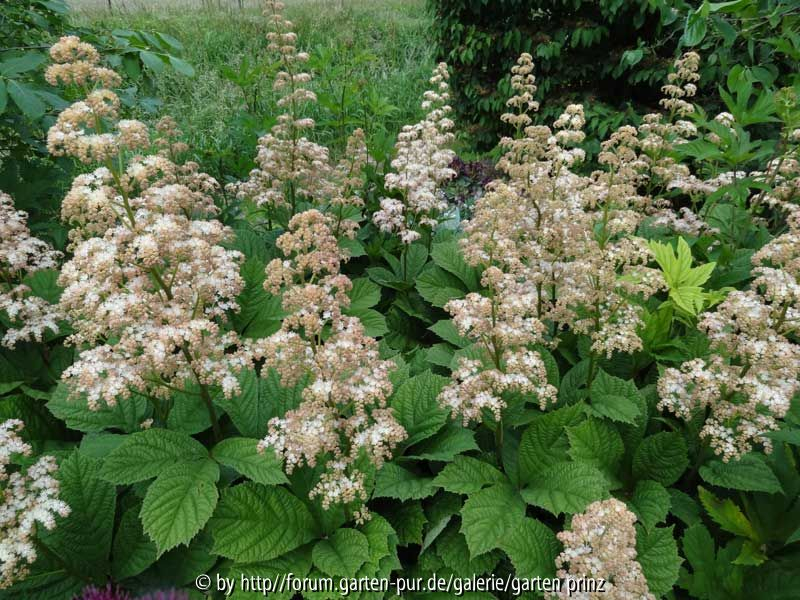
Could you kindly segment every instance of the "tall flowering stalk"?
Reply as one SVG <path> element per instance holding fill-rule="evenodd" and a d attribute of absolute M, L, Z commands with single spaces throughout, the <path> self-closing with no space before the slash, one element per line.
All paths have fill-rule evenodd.
<path fill-rule="evenodd" d="M 0 422 L 0 589 L 4 589 L 25 578 L 29 571 L 29 566 L 37 560 L 37 551 L 34 538 L 38 524 L 50 531 L 56 526 L 55 516 L 67 517 L 70 513 L 70 507 L 59 498 L 60 485 L 55 476 L 58 469 L 54 456 L 42 456 L 27 469 L 10 472 L 8 467 L 13 461 L 13 455 L 30 456 L 32 448 L 19 436 L 25 424 L 16 418 Z"/>
<path fill-rule="evenodd" d="M 455 139 L 451 131 L 455 123 L 448 117 L 451 110 L 449 99 L 448 71 L 446 63 L 438 63 L 429 81 L 433 89 L 425 92 L 421 108 L 427 112 L 421 121 L 413 125 L 406 125 L 399 134 L 395 149 L 396 155 L 390 164 L 395 171 L 385 175 L 385 189 L 399 193 L 400 198 L 381 198 L 380 209 L 373 216 L 373 221 L 381 230 L 398 234 L 404 244 L 409 244 L 421 238 L 420 228 L 432 231 L 441 215 L 447 208 L 447 202 L 440 190 L 440 186 L 457 174 L 450 166 L 456 154 L 447 147 Z"/>
<path fill-rule="evenodd" d="M 562 591 L 548 595 L 550 599 L 582 598 L 586 600 L 621 599 L 655 600 L 655 596 L 650 592 L 641 565 L 637 560 L 635 523 L 637 518 L 622 501 L 612 498 L 607 500 L 594 502 L 588 506 L 584 512 L 573 516 L 570 530 L 560 532 L 557 537 L 564 545 L 564 550 L 556 557 L 557 576 L 563 580 L 590 579 L 606 581 L 603 591 L 573 593 L 568 585 L 563 582 Z M 580 584 L 574 588 L 580 589 Z"/>
<path fill-rule="evenodd" d="M 59 281 L 65 289 L 59 306 L 71 320 L 74 332 L 67 340 L 81 349 L 77 361 L 62 375 L 75 396 L 85 394 L 91 409 L 125 400 L 136 389 L 152 398 L 158 418 L 166 419 L 167 404 L 160 401 L 193 381 L 198 384 L 217 437 L 220 433 L 208 386 L 219 385 L 227 397 L 240 391 L 235 373 L 248 361 L 242 353 L 228 351 L 238 345 L 237 335 L 223 328 L 227 313 L 238 308 L 235 299 L 244 286 L 238 271 L 242 255 L 220 245 L 231 237 L 231 231 L 212 218 L 216 212 L 211 194 L 217 187 L 216 180 L 198 171 L 196 163 L 175 163 L 170 156 L 182 148 L 170 138 L 175 133 L 171 121 L 161 122 L 155 144 L 148 127 L 143 122 L 119 119 L 119 99 L 112 90 L 100 86 L 118 81 L 105 69 L 98 66 L 99 57 L 94 48 L 75 37 L 65 37 L 52 47 L 51 56 L 56 63 L 46 71 L 49 81 L 76 85 L 86 96 L 63 111 L 48 134 L 48 145 L 53 156 L 71 156 L 97 168 L 76 178 L 62 205 L 62 219 L 71 226 L 72 258 L 64 265 Z"/>
<path fill-rule="evenodd" d="M 12 324 L 3 335 L 1 344 L 12 349 L 19 341 L 41 341 L 48 330 L 54 333 L 59 331 L 58 323 L 62 316 L 58 309 L 42 298 L 31 295 L 31 289 L 22 283 L 25 276 L 39 270 L 57 268 L 61 253 L 57 252 L 47 243 L 31 235 L 27 222 L 27 214 L 23 211 L 16 211 L 12 197 L 0 191 L 0 310 L 5 312 Z"/>
<path fill-rule="evenodd" d="M 340 272 L 340 265 L 346 258 L 333 232 L 334 218 L 313 209 L 292 217 L 288 231 L 278 238 L 277 245 L 287 258 L 273 260 L 267 267 L 266 289 L 274 293 L 283 292 L 283 307 L 289 314 L 278 332 L 253 344 L 253 355 L 278 371 L 284 384 L 292 385 L 305 375 L 309 378 L 300 406 L 269 422 L 269 432 L 259 445 L 260 451 L 273 450 L 284 462 L 287 473 L 302 465 L 315 466 L 318 460 L 325 460 L 325 469 L 309 497 L 320 497 L 324 509 L 336 504 L 358 503 L 367 500 L 361 460 L 366 460 L 378 468 L 390 457 L 393 447 L 407 435 L 385 403 L 393 390 L 389 375 L 393 364 L 379 359 L 377 340 L 366 335 L 358 318 L 345 316 L 341 309 L 349 304 L 350 280 Z M 358 522 L 370 516 L 362 506 L 353 513 Z"/>
<path fill-rule="evenodd" d="M 706 313 L 697 326 L 709 336 L 711 355 L 708 359 L 695 359 L 665 371 L 658 383 L 660 407 L 688 420 L 700 410 L 705 411 L 705 420 L 700 435 L 725 462 L 750 452 L 757 443 L 769 453 L 772 441 L 764 434 L 779 428 L 779 420 L 788 412 L 793 397 L 800 389 L 800 346 L 794 341 L 800 326 L 800 211 L 789 217 L 790 230 L 767 244 L 752 257 L 756 275 L 752 290 L 731 292 L 714 313 Z"/>
<path fill-rule="evenodd" d="M 270 132 L 259 139 L 256 158 L 257 167 L 251 171 L 247 180 L 232 186 L 232 190 L 241 198 L 250 199 L 267 214 L 269 222 L 288 211 L 289 219 L 296 213 L 301 202 L 323 205 L 328 204 L 335 206 L 340 216 L 345 205 L 360 206 L 363 202 L 358 194 L 363 186 L 361 172 L 367 156 L 363 131 L 357 128 L 348 140 L 345 155 L 338 163 L 332 162 L 328 148 L 310 139 L 315 125 L 314 119 L 304 115 L 304 108 L 317 101 L 316 94 L 307 87 L 313 76 L 302 68 L 309 58 L 308 54 L 297 49 L 297 35 L 293 30 L 293 23 L 283 16 L 284 3 L 268 0 L 265 12 L 269 22 L 268 49 L 277 60 L 279 67 L 273 83 L 273 90 L 280 96 L 276 105 L 285 112 L 280 114 Z"/>

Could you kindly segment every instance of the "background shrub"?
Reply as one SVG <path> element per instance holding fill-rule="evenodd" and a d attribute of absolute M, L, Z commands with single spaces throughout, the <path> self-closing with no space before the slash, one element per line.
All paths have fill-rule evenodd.
<path fill-rule="evenodd" d="M 697 47 L 703 54 L 700 96 L 702 105 L 714 107 L 718 88 L 730 75 L 777 86 L 791 84 L 794 63 L 800 58 L 797 32 L 798 6 L 790 0 L 740 1 L 716 3 L 666 0 L 428 0 L 434 16 L 433 29 L 439 57 L 451 65 L 459 116 L 476 147 L 485 149 L 495 145 L 503 128 L 498 118 L 510 93 L 509 69 L 520 52 L 531 53 L 535 61 L 541 124 L 551 122 L 568 102 L 585 102 L 587 121 L 587 152 L 596 152 L 600 139 L 636 114 L 654 110 L 660 95 L 660 88 L 673 58 L 682 48 Z"/>

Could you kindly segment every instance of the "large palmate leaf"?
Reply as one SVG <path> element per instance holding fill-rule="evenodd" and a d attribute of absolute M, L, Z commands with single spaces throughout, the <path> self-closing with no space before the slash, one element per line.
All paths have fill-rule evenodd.
<path fill-rule="evenodd" d="M 506 476 L 495 467 L 481 460 L 466 456 L 458 456 L 441 471 L 433 481 L 434 485 L 441 487 L 449 492 L 469 494 L 475 492 L 488 485 L 507 482 Z"/>
<path fill-rule="evenodd" d="M 522 490 L 522 495 L 526 502 L 541 507 L 557 516 L 562 513 L 571 514 L 581 512 L 593 501 L 606 498 L 611 485 L 602 472 L 588 464 L 569 462 L 561 462 L 553 465 L 542 471 L 539 475 L 529 486 Z"/>
<path fill-rule="evenodd" d="M 79 576 L 102 576 L 108 569 L 114 523 L 116 494 L 114 486 L 99 477 L 100 465 L 98 460 L 86 457 L 79 451 L 74 451 L 60 465 L 58 474 L 61 484 L 60 498 L 70 507 L 70 515 L 56 518 L 56 527 L 51 530 L 40 528 L 40 536 L 44 545 L 59 558 L 62 567 L 66 567 L 68 571 Z"/>
<path fill-rule="evenodd" d="M 500 546 L 507 553 L 514 567 L 516 576 L 522 578 L 553 577 L 555 573 L 555 559 L 559 551 L 559 545 L 554 532 L 540 521 L 526 517 L 520 520 L 507 530 L 506 535 Z"/>
<path fill-rule="evenodd" d="M 399 466 L 393 463 L 387 463 L 377 472 L 373 497 L 384 497 L 402 500 L 420 499 L 433 495 L 436 489 L 432 477 L 421 476 L 410 470 Z"/>
<path fill-rule="evenodd" d="M 755 455 L 746 455 L 735 461 L 725 462 L 714 460 L 700 468 L 700 474 L 706 482 L 720 487 L 745 491 L 772 493 L 782 493 L 782 487 L 777 477 L 763 459 Z"/>

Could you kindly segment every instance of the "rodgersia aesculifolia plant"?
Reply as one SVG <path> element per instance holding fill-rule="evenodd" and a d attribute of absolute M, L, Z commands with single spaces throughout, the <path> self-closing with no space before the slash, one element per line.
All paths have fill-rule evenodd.
<path fill-rule="evenodd" d="M 152 124 L 130 118 L 117 92 L 124 82 L 92 46 L 71 35 L 54 44 L 45 77 L 75 101 L 60 112 L 46 137 L 52 155 L 72 159 L 79 168 L 60 205 L 67 247 L 46 242 L 7 195 L 0 193 L 0 302 L 3 347 L 0 351 L 0 589 L 38 590 L 55 568 L 64 598 L 105 594 L 146 598 L 153 589 L 186 588 L 200 571 L 236 578 L 255 572 L 291 571 L 299 578 L 477 576 L 558 577 L 565 586 L 544 597 L 655 599 L 678 587 L 701 599 L 770 597 L 772 579 L 797 567 L 797 441 L 800 434 L 800 245 L 800 121 L 795 90 L 781 90 L 770 100 L 729 103 L 729 111 L 709 116 L 695 103 L 701 56 L 691 51 L 678 58 L 662 92 L 661 109 L 613 131 L 588 153 L 589 109 L 568 103 L 551 125 L 536 124 L 534 49 L 514 65 L 493 178 L 462 214 L 447 202 L 455 155 L 448 67 L 436 64 L 416 123 L 399 130 L 392 157 L 377 163 L 362 130 L 353 130 L 341 154 L 322 144 L 309 108 L 317 100 L 308 57 L 280 1 L 266 1 L 267 47 L 275 72 L 278 119 L 257 144 L 254 168 L 219 210 L 220 186 L 192 160 L 175 121 L 167 116 Z M 193 566 L 166 583 L 159 582 L 177 563 Z M 32 376 L 17 365 L 35 361 L 48 376 Z M 59 288 L 37 295 L 57 269 Z M 604 589 L 567 591 L 592 579 Z"/>
<path fill-rule="evenodd" d="M 119 84 L 119 77 L 100 65 L 96 49 L 74 37 L 64 37 L 50 50 L 54 63 L 47 71 L 48 80 L 77 87 L 85 96 L 64 110 L 48 133 L 48 147 L 55 156 L 70 156 L 95 169 L 76 178 L 62 205 L 62 219 L 69 225 L 72 256 L 63 266 L 59 280 L 64 289 L 59 305 L 73 328 L 68 340 L 80 350 L 77 360 L 63 374 L 74 395 L 84 395 L 91 409 L 124 401 L 136 390 L 151 397 L 162 420 L 166 418 L 161 401 L 191 382 L 198 384 L 218 436 L 219 428 L 208 388 L 217 384 L 228 397 L 239 391 L 236 374 L 247 361 L 237 350 L 237 334 L 226 327 L 226 315 L 237 308 L 236 298 L 244 285 L 239 273 L 241 254 L 222 245 L 233 233 L 214 217 L 217 211 L 211 195 L 218 184 L 191 162 L 180 162 L 175 152 L 184 149 L 174 142 L 174 123 L 163 120 L 154 134 L 144 122 L 119 118 L 120 100 L 107 85 Z"/>
<path fill-rule="evenodd" d="M 305 465 L 313 467 L 324 456 L 325 469 L 309 496 L 320 497 L 324 509 L 336 504 L 362 503 L 368 499 L 360 459 L 379 467 L 389 458 L 395 445 L 407 436 L 386 402 L 394 389 L 388 376 L 395 363 L 380 359 L 377 340 L 366 335 L 360 319 L 342 314 L 349 302 L 350 279 L 339 271 L 347 257 L 333 234 L 334 218 L 313 209 L 294 215 L 289 224 L 289 230 L 277 239 L 277 246 L 287 258 L 276 258 L 268 266 L 265 287 L 274 293 L 283 292 L 283 308 L 288 314 L 278 332 L 253 344 L 253 355 L 279 372 L 284 385 L 292 386 L 302 377 L 308 377 L 301 405 L 269 421 L 269 434 L 258 444 L 261 451 L 273 450 L 283 459 L 288 473 Z M 362 523 L 370 515 L 360 507 L 353 516 Z"/>

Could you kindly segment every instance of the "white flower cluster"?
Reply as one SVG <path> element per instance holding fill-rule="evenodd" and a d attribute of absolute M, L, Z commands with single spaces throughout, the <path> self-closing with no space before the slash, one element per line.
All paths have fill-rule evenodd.
<path fill-rule="evenodd" d="M 48 330 L 58 334 L 59 328 L 58 323 L 62 316 L 58 309 L 42 298 L 30 294 L 30 288 L 21 282 L 25 275 L 44 269 L 57 268 L 61 253 L 54 250 L 45 242 L 31 235 L 27 222 L 27 213 L 16 210 L 12 198 L 7 194 L 0 191 L 0 311 L 4 311 L 13 325 L 2 336 L 2 345 L 12 348 L 20 341 L 41 341 Z"/>
<path fill-rule="evenodd" d="M 365 501 L 364 472 L 357 462 L 364 458 L 378 468 L 389 458 L 395 445 L 406 437 L 406 432 L 385 404 L 392 391 L 389 376 L 393 363 L 379 359 L 377 340 L 366 335 L 359 319 L 342 315 L 342 307 L 349 305 L 350 280 L 339 272 L 341 262 L 347 258 L 333 233 L 333 218 L 315 209 L 296 214 L 289 223 L 289 230 L 276 241 L 287 259 L 275 259 L 267 268 L 266 288 L 273 292 L 283 291 L 283 307 L 289 313 L 280 330 L 268 338 L 255 341 L 251 349 L 253 356 L 279 372 L 284 384 L 291 385 L 306 375 L 309 379 L 300 406 L 269 422 L 269 433 L 258 446 L 261 451 L 270 448 L 284 460 L 287 473 L 302 465 L 314 466 L 320 459 L 326 460 L 326 469 L 309 496 L 320 497 L 323 507 Z M 368 518 L 367 509 L 360 509 L 355 517 L 360 520 Z"/>
<path fill-rule="evenodd" d="M 455 139 L 451 131 L 454 125 L 450 117 L 448 71 L 446 63 L 439 63 L 429 81 L 433 88 L 425 92 L 422 107 L 427 115 L 417 124 L 404 126 L 398 137 L 395 147 L 396 155 L 391 164 L 395 171 L 385 175 L 385 189 L 399 193 L 400 198 L 382 198 L 380 209 L 373 216 L 374 223 L 383 231 L 397 233 L 405 244 L 409 244 L 420 238 L 419 228 L 424 227 L 432 229 L 437 225 L 439 216 L 447 209 L 447 202 L 440 192 L 440 185 L 455 176 L 455 172 L 450 166 L 456 154 L 447 147 Z"/>
<path fill-rule="evenodd" d="M 54 476 L 58 469 L 55 458 L 51 456 L 41 456 L 35 463 L 24 470 L 9 472 L 8 467 L 12 463 L 14 454 L 29 456 L 32 448 L 19 435 L 24 427 L 22 420 L 10 419 L 0 423 L 0 589 L 8 588 L 15 582 L 25 578 L 29 571 L 28 567 L 37 560 L 37 552 L 34 539 L 37 524 L 51 531 L 56 525 L 55 516 L 67 517 L 71 510 L 59 497 L 60 484 Z"/>
<path fill-rule="evenodd" d="M 752 450 L 758 443 L 769 453 L 772 441 L 764 435 L 780 427 L 779 421 L 789 410 L 792 399 L 800 389 L 800 347 L 792 339 L 800 324 L 800 212 L 789 217 L 790 230 L 768 243 L 753 256 L 756 277 L 751 291 L 732 291 L 715 312 L 704 315 L 697 327 L 707 333 L 711 344 L 711 358 L 690 360 L 677 369 L 666 369 L 659 381 L 660 407 L 688 420 L 705 408 L 708 412 L 701 434 L 724 461 L 735 459 Z"/>
<path fill-rule="evenodd" d="M 315 126 L 314 119 L 302 115 L 302 107 L 317 101 L 316 95 L 307 86 L 312 78 L 311 74 L 302 70 L 302 65 L 308 61 L 310 55 L 297 49 L 297 36 L 293 30 L 293 23 L 283 16 L 284 3 L 272 0 L 267 0 L 265 13 L 269 19 L 268 50 L 277 57 L 280 66 L 272 87 L 280 96 L 277 105 L 286 111 L 277 117 L 277 124 L 259 140 L 256 159 L 257 167 L 250 172 L 248 180 L 231 186 L 238 197 L 251 199 L 271 216 L 276 208 L 290 207 L 292 217 L 301 200 L 319 203 L 328 202 L 335 205 L 361 205 L 363 202 L 359 195 L 363 182 L 361 171 L 368 158 L 363 131 L 357 128 L 348 139 L 345 156 L 337 165 L 331 162 L 329 149 L 308 137 Z"/>
<path fill-rule="evenodd" d="M 242 353 L 229 351 L 239 344 L 235 334 L 224 329 L 226 312 L 237 309 L 236 299 L 244 285 L 239 273 L 240 253 L 221 246 L 233 233 L 212 217 L 217 212 L 210 194 L 218 186 L 212 178 L 198 171 L 196 163 L 177 164 L 167 156 L 179 147 L 169 141 L 175 130 L 170 121 L 160 123 L 160 152 L 149 153 L 152 135 L 142 122 L 117 121 L 119 101 L 114 91 L 100 87 L 62 112 L 49 134 L 52 152 L 103 164 L 91 172 L 77 177 L 62 206 L 62 218 L 72 226 L 73 257 L 63 267 L 59 281 L 64 288 L 59 307 L 69 316 L 74 332 L 68 341 L 82 348 L 77 360 L 62 375 L 75 395 L 86 394 L 90 408 L 97 409 L 101 402 L 112 405 L 139 389 L 157 398 L 167 396 L 172 388 L 194 379 L 208 395 L 205 385 L 218 384 L 228 396 L 238 392 L 237 371 L 249 361 Z M 50 50 L 62 79 L 104 84 L 98 74 L 96 50 L 74 38 L 63 38 Z M 76 56 L 90 57 L 86 60 L 69 60 Z M 109 138 L 109 129 L 118 131 Z"/>
<path fill-rule="evenodd" d="M 635 523 L 637 518 L 622 501 L 612 498 L 607 500 L 592 502 L 584 512 L 573 516 L 570 530 L 561 532 L 556 536 L 564 545 L 564 550 L 556 557 L 557 575 L 562 580 L 579 579 L 604 579 L 606 583 L 603 592 L 569 592 L 570 587 L 565 584 L 560 592 L 549 595 L 550 599 L 609 600 L 655 600 L 655 596 L 649 592 L 648 585 L 640 564 L 637 560 Z"/>

